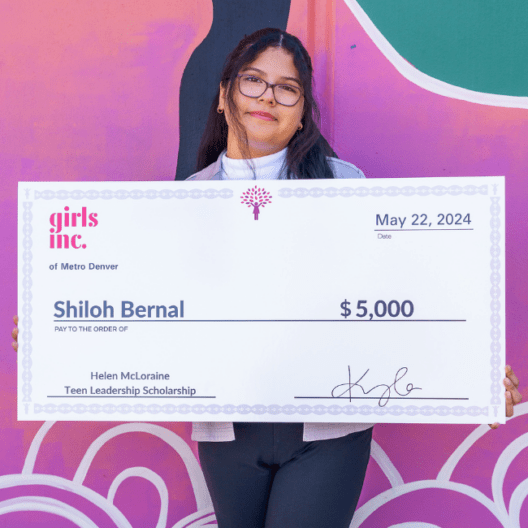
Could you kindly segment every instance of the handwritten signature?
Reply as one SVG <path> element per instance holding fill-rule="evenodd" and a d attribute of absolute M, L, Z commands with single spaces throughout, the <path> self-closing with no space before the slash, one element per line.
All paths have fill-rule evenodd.
<path fill-rule="evenodd" d="M 392 397 L 403 397 L 408 396 L 413 390 L 422 390 L 421 388 L 415 387 L 412 383 L 408 383 L 405 388 L 405 392 L 399 392 L 404 390 L 398 387 L 397 384 L 408 372 L 408 367 L 402 367 L 396 372 L 393 383 L 389 385 L 385 384 L 379 384 L 367 390 L 359 383 L 368 373 L 370 369 L 367 369 L 363 375 L 356 381 L 352 383 L 351 370 L 349 365 L 348 367 L 348 383 L 343 383 L 336 386 L 332 389 L 331 396 L 337 398 L 348 397 L 351 402 L 353 398 L 352 393 L 352 389 L 356 387 L 360 389 L 366 395 L 379 388 L 384 388 L 383 392 L 380 397 L 378 403 L 379 407 L 384 407 Z M 392 396 L 392 390 L 399 396 Z"/>

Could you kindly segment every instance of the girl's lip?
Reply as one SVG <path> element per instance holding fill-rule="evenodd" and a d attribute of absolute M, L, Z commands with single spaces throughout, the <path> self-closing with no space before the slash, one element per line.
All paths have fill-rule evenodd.
<path fill-rule="evenodd" d="M 275 120 L 275 119 L 271 114 L 264 112 L 251 112 L 250 114 L 251 116 L 270 121 Z"/>

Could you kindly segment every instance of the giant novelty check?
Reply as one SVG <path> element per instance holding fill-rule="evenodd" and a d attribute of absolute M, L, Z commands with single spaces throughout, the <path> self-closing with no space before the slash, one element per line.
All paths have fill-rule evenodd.
<path fill-rule="evenodd" d="M 462 177 L 376 180 L 28 183 L 19 184 L 19 338 L 18 419 L 28 420 L 375 422 L 483 423 L 505 420 L 502 379 L 505 361 L 504 272 L 504 177 Z"/>

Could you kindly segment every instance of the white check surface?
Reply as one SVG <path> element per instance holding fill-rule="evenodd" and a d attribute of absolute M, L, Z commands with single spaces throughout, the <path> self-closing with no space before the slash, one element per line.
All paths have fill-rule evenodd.
<path fill-rule="evenodd" d="M 19 304 L 20 326 L 18 416 L 19 420 L 274 421 L 472 423 L 504 422 L 503 369 L 505 362 L 504 279 L 504 177 L 461 177 L 432 179 L 283 181 L 256 182 L 159 182 L 19 183 Z"/>

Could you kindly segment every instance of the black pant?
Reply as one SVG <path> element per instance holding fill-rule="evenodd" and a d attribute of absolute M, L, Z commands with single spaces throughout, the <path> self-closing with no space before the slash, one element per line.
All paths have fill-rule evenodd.
<path fill-rule="evenodd" d="M 362 487 L 369 457 L 373 428 L 335 439 L 307 442 L 302 441 L 303 425 L 286 423 L 234 423 L 236 441 L 226 442 L 199 442 L 199 457 L 215 510 L 219 528 L 348 528 L 350 524 Z"/>

